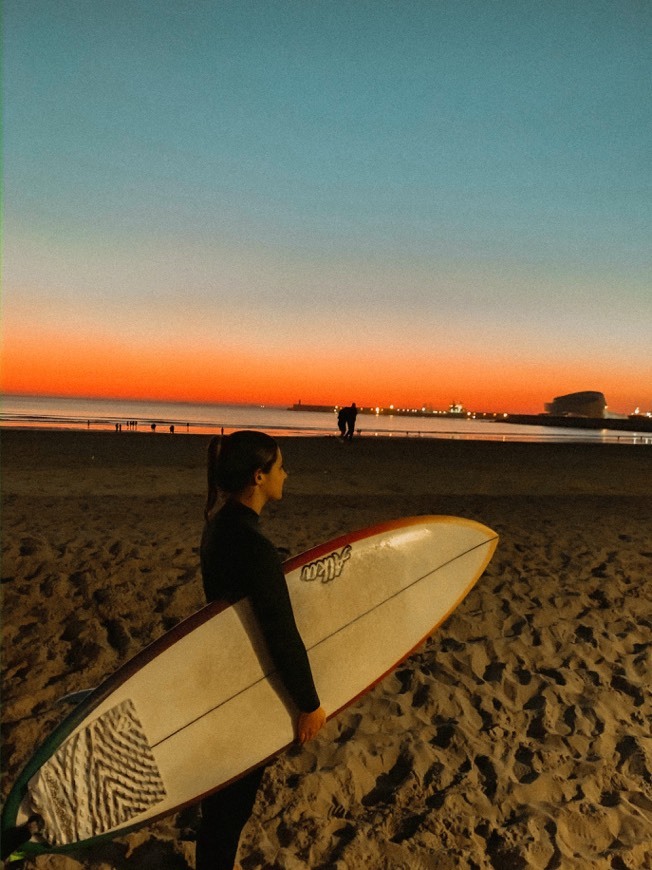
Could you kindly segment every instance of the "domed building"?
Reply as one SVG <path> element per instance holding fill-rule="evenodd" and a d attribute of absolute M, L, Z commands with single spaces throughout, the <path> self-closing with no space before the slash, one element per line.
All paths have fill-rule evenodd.
<path fill-rule="evenodd" d="M 544 404 L 546 412 L 552 416 L 573 416 L 595 418 L 604 418 L 606 408 L 606 400 L 603 393 L 594 391 L 583 391 L 555 397 L 552 402 Z"/>

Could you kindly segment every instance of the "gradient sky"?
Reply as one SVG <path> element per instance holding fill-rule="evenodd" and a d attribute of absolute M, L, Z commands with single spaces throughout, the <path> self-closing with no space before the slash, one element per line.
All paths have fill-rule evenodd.
<path fill-rule="evenodd" d="M 539 411 L 555 395 L 588 388 L 604 391 L 611 411 L 652 410 L 651 137 L 652 4 L 644 0 L 397 0 L 393 2 L 354 0 L 212 0 L 5 0 L 3 389 L 15 392 L 282 404 L 297 401 L 448 405 L 454 399 L 475 410 Z"/>

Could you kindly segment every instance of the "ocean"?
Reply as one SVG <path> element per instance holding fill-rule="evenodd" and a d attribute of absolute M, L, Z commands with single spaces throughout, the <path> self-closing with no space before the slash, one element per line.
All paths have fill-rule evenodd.
<path fill-rule="evenodd" d="M 5 395 L 0 398 L 0 426 L 16 428 L 158 431 L 198 434 L 211 434 L 247 428 L 261 430 L 280 436 L 337 436 L 336 414 L 319 411 L 298 411 L 283 407 L 260 405 L 229 405 L 107 399 Z M 419 437 L 502 441 L 577 442 L 637 444 L 652 442 L 652 437 L 647 433 L 560 429 L 545 426 L 510 424 L 481 419 L 450 417 L 418 417 L 358 414 L 357 431 L 363 437 Z"/>

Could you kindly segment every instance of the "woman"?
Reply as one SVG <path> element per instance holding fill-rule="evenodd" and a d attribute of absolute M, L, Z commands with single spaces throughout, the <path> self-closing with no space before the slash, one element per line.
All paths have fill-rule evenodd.
<path fill-rule="evenodd" d="M 295 622 L 281 561 L 274 547 L 258 528 L 259 515 L 268 502 L 281 500 L 286 474 L 280 449 L 274 439 L 263 433 L 245 430 L 210 440 L 208 452 L 208 494 L 205 511 L 206 522 L 201 543 L 201 569 L 207 601 L 225 600 L 231 603 L 248 596 L 281 679 L 299 712 L 296 725 L 297 740 L 302 744 L 316 735 L 326 719 L 315 688 L 306 651 Z M 202 801 L 202 819 L 197 842 L 197 870 L 231 870 L 237 851 L 240 834 L 251 813 L 264 768 L 259 768 L 231 785 Z M 215 513 L 220 493 L 226 496 L 225 504 Z"/>

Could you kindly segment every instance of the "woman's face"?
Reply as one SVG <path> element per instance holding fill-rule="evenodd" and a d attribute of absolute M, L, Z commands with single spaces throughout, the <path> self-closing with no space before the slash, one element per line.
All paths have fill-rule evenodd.
<path fill-rule="evenodd" d="M 260 485 L 263 492 L 267 500 L 277 501 L 282 499 L 283 493 L 283 486 L 288 474 L 284 467 L 282 454 L 279 447 L 275 461 L 268 473 L 262 472 L 262 479 Z"/>

